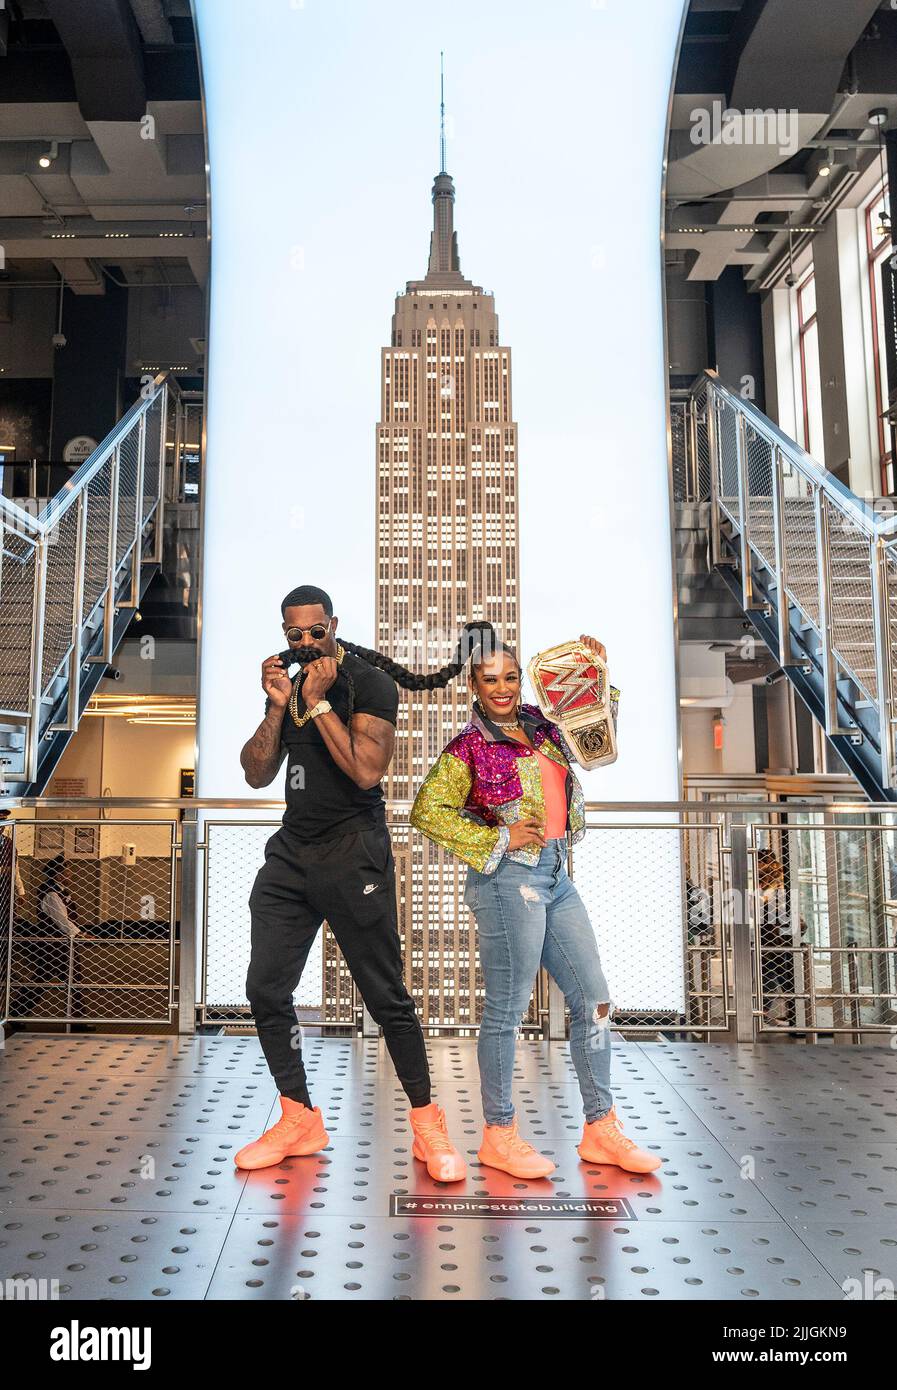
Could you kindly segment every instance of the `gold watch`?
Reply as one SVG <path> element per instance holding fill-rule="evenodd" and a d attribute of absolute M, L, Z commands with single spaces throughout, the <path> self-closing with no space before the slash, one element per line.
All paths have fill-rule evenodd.
<path fill-rule="evenodd" d="M 322 698 L 308 711 L 310 718 L 314 719 L 323 714 L 331 710 L 332 706 L 328 700 Z"/>

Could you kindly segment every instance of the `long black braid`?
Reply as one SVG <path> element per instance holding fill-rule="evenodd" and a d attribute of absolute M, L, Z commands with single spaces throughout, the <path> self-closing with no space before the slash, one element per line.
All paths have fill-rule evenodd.
<path fill-rule="evenodd" d="M 438 671 L 416 674 L 381 652 L 363 647 L 340 637 L 339 642 L 347 652 L 388 674 L 400 687 L 410 690 L 428 690 L 444 688 L 459 676 L 468 662 L 474 667 L 501 649 L 518 660 L 513 649 L 500 641 L 491 622 L 484 620 L 475 620 L 465 624 L 452 659 Z M 313 586 L 308 585 L 292 590 L 282 601 L 282 614 L 288 607 L 320 604 L 328 617 L 332 616 L 332 604 L 326 592 Z M 286 669 L 292 664 L 306 665 L 321 654 L 314 649 L 289 648 L 278 654 Z M 349 694 L 348 720 L 351 721 L 355 700 L 355 686 L 350 673 L 339 666 L 337 678 L 347 682 Z M 299 678 L 300 692 L 304 673 Z"/>

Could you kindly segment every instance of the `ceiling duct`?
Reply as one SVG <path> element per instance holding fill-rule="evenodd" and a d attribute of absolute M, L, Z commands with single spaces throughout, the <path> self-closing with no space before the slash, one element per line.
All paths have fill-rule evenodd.
<path fill-rule="evenodd" d="M 742 139 L 696 137 L 698 125 L 685 130 L 683 118 L 689 106 L 709 105 L 706 93 L 690 98 L 679 91 L 675 104 L 678 116 L 670 141 L 670 166 L 666 188 L 670 196 L 710 196 L 729 190 L 779 167 L 826 127 L 848 56 L 880 6 L 880 0 L 813 0 L 811 7 L 806 0 L 746 0 L 733 26 L 729 41 L 731 59 L 726 93 L 715 98 L 719 111 L 704 121 L 709 131 L 730 123 L 724 119 L 726 110 L 744 117 Z M 759 121 L 759 113 L 777 113 L 775 121 Z M 751 122 L 746 113 L 758 113 Z"/>
<path fill-rule="evenodd" d="M 130 0 L 131 6 L 145 44 L 150 45 L 170 45 L 174 42 L 171 27 L 164 11 L 161 0 Z"/>
<path fill-rule="evenodd" d="M 46 0 L 47 11 L 68 54 L 72 69 L 80 110 L 85 121 L 139 121 L 146 112 L 146 90 L 141 36 L 128 0 L 92 0 L 86 5 L 83 0 Z"/>

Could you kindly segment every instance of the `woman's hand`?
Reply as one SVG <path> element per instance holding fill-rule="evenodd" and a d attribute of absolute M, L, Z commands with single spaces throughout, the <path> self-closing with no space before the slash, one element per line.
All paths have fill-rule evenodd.
<path fill-rule="evenodd" d="M 544 847 L 546 842 L 544 836 L 544 823 L 534 818 L 530 817 L 520 819 L 511 824 L 508 850 L 515 850 L 532 846 Z"/>
<path fill-rule="evenodd" d="M 603 644 L 593 637 L 583 634 L 579 637 L 579 640 L 597 654 L 602 660 L 606 661 L 607 657 L 606 649 Z"/>

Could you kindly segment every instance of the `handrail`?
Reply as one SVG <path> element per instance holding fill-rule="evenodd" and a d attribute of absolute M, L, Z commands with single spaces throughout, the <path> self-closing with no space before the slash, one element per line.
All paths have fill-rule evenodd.
<path fill-rule="evenodd" d="M 698 379 L 711 381 L 714 391 L 752 424 L 762 435 L 778 444 L 803 477 L 826 492 L 838 505 L 851 512 L 858 524 L 871 533 L 881 528 L 897 525 L 897 518 L 870 519 L 867 511 L 854 493 L 844 484 L 815 460 L 795 441 L 782 431 L 780 427 L 766 416 L 749 400 L 738 395 L 720 381 L 716 372 L 706 368 Z"/>
<path fill-rule="evenodd" d="M 776 606 L 776 637 L 771 643 L 784 670 L 805 664 L 808 650 L 797 629 L 814 628 L 821 645 L 810 653 L 821 674 L 825 735 L 861 743 L 870 737 L 877 750 L 875 769 L 863 758 L 883 792 L 897 791 L 897 674 L 897 516 L 880 517 L 750 402 L 723 384 L 710 368 L 694 379 L 687 400 L 671 403 L 688 425 L 674 434 L 674 477 L 685 476 L 691 495 L 682 500 L 709 501 L 712 564 L 737 564 L 744 610 Z M 856 717 L 859 707 L 871 707 L 878 731 Z M 847 677 L 857 695 L 846 705 L 841 683 Z M 721 528 L 732 525 L 731 551 L 725 554 Z M 766 591 L 764 599 L 755 600 L 755 586 Z"/>
<path fill-rule="evenodd" d="M 0 494 L 0 522 L 30 531 L 37 537 L 40 533 L 40 526 L 38 520 L 33 514 L 22 508 L 11 499 Z"/>
<path fill-rule="evenodd" d="M 165 494 L 166 420 L 170 385 L 167 372 L 145 382 L 140 397 L 37 516 L 5 497 L 0 502 L 0 718 L 25 730 L 24 748 L 6 748 L 5 780 L 34 784 L 38 776 L 41 739 L 76 730 L 81 718 L 81 673 L 91 662 L 107 666 L 113 655 L 117 617 L 121 609 L 136 608 L 143 592 L 144 567 L 161 564 Z M 64 717 L 54 719 L 54 712 L 64 702 Z M 65 671 L 67 683 L 50 689 Z"/>
<path fill-rule="evenodd" d="M 785 812 L 806 810 L 831 811 L 848 814 L 884 812 L 897 816 L 897 809 L 892 801 L 872 802 L 864 799 L 848 802 L 834 800 L 831 792 L 825 792 L 814 798 L 788 797 L 787 801 L 726 799 L 722 798 L 676 801 L 587 801 L 584 806 L 587 812 L 610 812 L 632 814 L 647 811 L 665 813 L 680 811 L 695 813 L 729 811 L 741 813 L 746 811 Z M 13 809 L 147 809 L 184 810 L 207 809 L 284 810 L 284 799 L 243 797 L 63 797 L 11 796 L 2 798 L 2 807 Z M 412 799 L 389 798 L 385 804 L 386 812 L 411 809 Z"/>
<path fill-rule="evenodd" d="M 772 1013 L 784 1009 L 792 1031 L 808 1035 L 891 1033 L 895 949 L 890 914 L 889 842 L 897 809 L 890 801 L 879 810 L 863 803 L 825 807 L 803 795 L 793 801 L 741 801 L 727 785 L 715 801 L 591 802 L 587 811 L 624 811 L 638 852 L 594 857 L 589 850 L 616 831 L 618 816 L 587 816 L 587 838 L 573 847 L 566 868 L 588 908 L 617 904 L 615 926 L 639 944 L 655 981 L 642 1001 L 631 995 L 617 1010 L 617 1026 L 627 1032 L 728 1035 L 746 1043 L 773 1029 Z M 246 1022 L 250 1007 L 243 993 L 249 940 L 251 876 L 261 861 L 263 840 L 284 803 L 251 797 L 52 797 L 27 797 L 9 798 L 9 806 L 40 809 L 39 817 L 12 816 L 3 832 L 8 856 L 19 871 L 24 897 L 10 894 L 10 910 L 0 930 L 0 1021 L 166 1023 L 176 1008 L 178 1031 L 191 1033 L 198 1022 Z M 109 960 L 101 954 L 95 975 L 81 969 L 60 980 L 57 954 L 60 938 L 40 929 L 36 900 L 47 862 L 61 851 L 70 889 L 89 927 L 81 942 L 106 940 L 105 923 L 114 921 L 129 949 L 114 1002 L 93 995 L 109 988 Z M 473 974 L 455 951 L 459 938 L 475 957 L 474 927 L 463 906 L 461 877 L 453 872 L 441 881 L 439 903 L 430 902 L 431 926 L 446 927 L 445 981 L 457 970 L 454 998 L 431 1013 L 426 976 L 410 985 L 426 1028 L 468 1031 L 476 1018 Z M 154 889 L 148 931 L 133 932 L 139 888 L 122 879 L 114 917 L 103 906 L 103 885 L 115 885 L 125 840 L 151 872 Z M 316 1027 L 354 1026 L 361 1001 L 327 987 L 336 948 L 331 941 L 319 962 Z M 759 850 L 772 850 L 784 870 L 783 933 L 768 939 L 758 871 Z M 89 821 L 100 830 L 87 857 L 76 846 L 74 832 L 88 806 L 119 809 L 122 819 Z M 420 836 L 397 811 L 411 803 L 396 798 L 384 808 L 394 846 Z M 562 999 L 550 993 L 537 1003 L 548 1037 L 563 1037 Z M 36 1001 L 27 991 L 36 981 L 69 988 L 64 1002 Z M 679 845 L 682 873 L 651 847 Z M 863 890 L 863 915 L 859 923 L 845 889 Z M 644 933 L 645 903 L 656 908 L 656 931 Z M 150 989 L 163 1000 L 155 1019 L 144 1006 Z M 411 914 L 399 924 L 404 944 L 413 948 Z M 862 845 L 859 872 L 843 846 Z M 46 844 L 40 827 L 56 826 L 58 843 Z M 805 806 L 815 814 L 795 824 L 791 813 Z M 812 874 L 804 870 L 806 845 L 813 845 Z M 648 817 L 649 806 L 679 815 Z M 141 940 L 149 943 L 145 959 L 135 953 Z M 244 813 L 228 818 L 214 812 L 240 809 Z M 408 887 L 419 904 L 417 877 Z M 148 808 L 164 808 L 166 815 L 150 817 Z M 433 934 L 427 949 L 442 951 Z M 73 1006 L 73 981 L 81 993 Z"/>
<path fill-rule="evenodd" d="M 168 377 L 168 373 L 163 372 L 154 377 L 152 388 L 147 395 L 143 392 L 122 418 L 84 461 L 56 496 L 49 501 L 38 518 L 38 524 L 48 531 L 57 526 L 65 510 L 75 502 L 77 492 L 92 481 L 117 447 L 131 431 L 136 421 L 147 412 L 148 408 L 157 397 Z"/>

